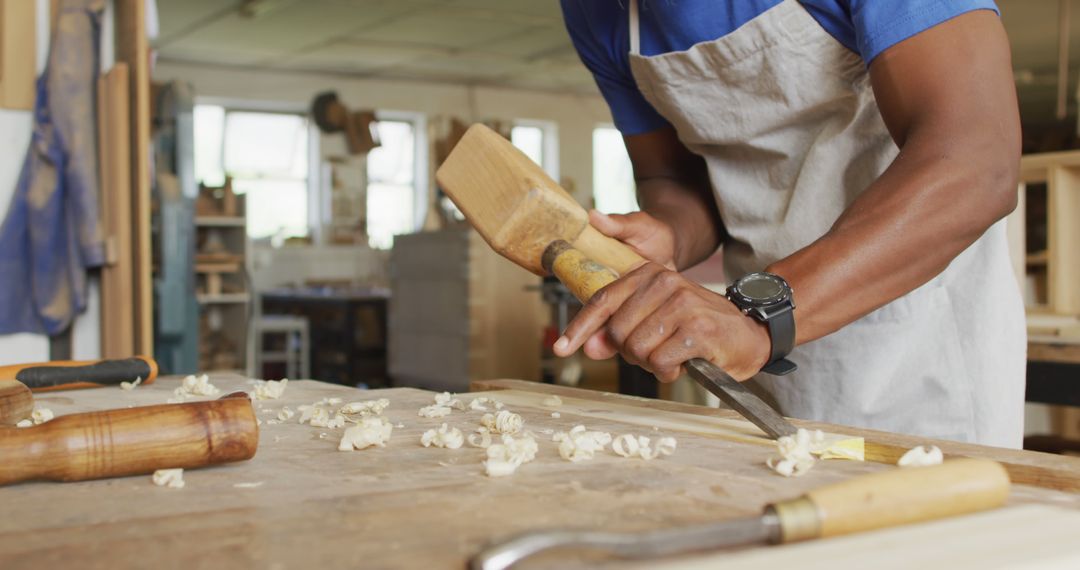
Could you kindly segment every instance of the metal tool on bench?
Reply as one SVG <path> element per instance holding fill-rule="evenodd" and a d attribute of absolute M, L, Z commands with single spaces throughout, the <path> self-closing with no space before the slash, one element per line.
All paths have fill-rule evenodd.
<path fill-rule="evenodd" d="M 889 470 L 820 488 L 797 498 L 768 505 L 761 516 L 726 521 L 698 526 L 639 533 L 624 533 L 565 530 L 549 530 L 523 534 L 490 546 L 470 561 L 471 570 L 503 570 L 530 556 L 553 549 L 584 548 L 604 551 L 618 558 L 641 559 L 700 552 L 744 545 L 789 543 L 892 527 L 981 511 L 1003 506 L 1009 493 L 1010 481 L 1004 468 L 992 460 L 964 458 L 948 461 L 939 466 Z"/>
<path fill-rule="evenodd" d="M 78 389 L 114 385 L 118 385 L 122 382 L 133 382 L 138 378 L 145 384 L 153 383 L 158 374 L 158 366 L 154 359 L 140 356 L 123 359 L 83 361 L 57 361 L 0 366 L 0 380 L 17 380 L 36 392 L 44 391 Z"/>
<path fill-rule="evenodd" d="M 258 427 L 254 411 L 247 393 L 236 392 L 211 401 L 158 405 L 65 415 L 42 424 L 26 428 L 0 428 L 0 485 L 32 480 L 77 481 L 151 473 L 159 469 L 174 468 L 194 468 L 249 459 L 255 455 L 258 443 Z"/>
<path fill-rule="evenodd" d="M 515 263 L 541 276 L 553 273 L 583 302 L 604 286 L 645 260 L 621 242 L 603 235 L 590 225 L 586 211 L 537 165 L 508 141 L 487 127 L 478 124 L 469 128 L 437 172 L 438 183 L 493 249 Z M 772 438 L 793 434 L 797 429 L 771 407 L 717 366 L 703 359 L 693 359 L 683 364 L 694 379 Z"/>

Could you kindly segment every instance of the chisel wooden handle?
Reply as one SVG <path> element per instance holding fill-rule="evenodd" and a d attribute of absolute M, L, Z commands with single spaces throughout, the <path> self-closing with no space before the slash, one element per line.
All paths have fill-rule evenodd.
<path fill-rule="evenodd" d="M 141 377 L 143 384 L 153 383 L 158 373 L 157 363 L 151 358 L 138 356 L 125 359 L 86 361 L 58 361 L 0 366 L 0 379 L 11 379 L 20 381 L 35 392 L 98 387 L 108 385 L 119 385 L 122 381 L 132 382 Z"/>
<path fill-rule="evenodd" d="M 254 410 L 246 394 L 238 393 L 214 401 L 150 406 L 61 416 L 51 421 L 29 428 L 0 428 L 0 485 L 32 480 L 75 481 L 151 473 L 157 469 L 174 468 L 192 468 L 249 459 L 255 455 L 258 442 L 258 428 Z"/>
<path fill-rule="evenodd" d="M 24 384 L 14 380 L 0 380 L 0 426 L 14 425 L 18 422 L 31 416 L 34 404 L 31 392 Z"/>
<path fill-rule="evenodd" d="M 947 461 L 937 466 L 893 469 L 816 489 L 799 498 L 775 504 L 770 508 L 779 519 L 781 530 L 780 542 L 790 542 L 842 535 L 960 515 L 995 508 L 1004 504 L 1009 493 L 1010 481 L 1007 472 L 999 463 L 985 459 L 963 458 Z"/>
<path fill-rule="evenodd" d="M 542 263 L 544 268 L 556 276 L 574 295 L 580 302 L 585 303 L 599 290 L 618 279 L 618 275 L 612 270 L 591 258 L 565 241 L 559 240 L 549 245 L 543 254 Z"/>

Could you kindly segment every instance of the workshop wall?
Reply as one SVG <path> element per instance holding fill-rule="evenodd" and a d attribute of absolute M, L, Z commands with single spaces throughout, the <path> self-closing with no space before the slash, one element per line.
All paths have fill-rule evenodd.
<path fill-rule="evenodd" d="M 0 219 L 6 215 L 29 143 L 32 127 L 32 111 L 0 109 Z M 91 359 L 100 357 L 100 298 L 97 278 L 93 277 L 90 285 L 88 311 L 76 318 L 72 335 L 73 357 L 77 359 Z M 0 365 L 12 363 L 42 361 L 49 359 L 49 343 L 46 335 L 26 334 L 0 335 Z M 43 70 L 48 55 L 50 0 L 35 0 L 37 7 L 36 40 L 37 74 Z M 112 45 L 111 26 L 106 26 L 103 35 L 103 44 Z M 108 53 L 111 60 L 111 48 Z"/>

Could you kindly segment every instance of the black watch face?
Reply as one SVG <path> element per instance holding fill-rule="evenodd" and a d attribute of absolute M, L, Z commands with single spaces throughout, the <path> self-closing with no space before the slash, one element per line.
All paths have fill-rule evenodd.
<path fill-rule="evenodd" d="M 762 305 L 778 302 L 787 297 L 788 288 L 782 279 L 776 276 L 765 273 L 754 273 L 741 278 L 735 285 L 738 294 L 752 303 Z"/>

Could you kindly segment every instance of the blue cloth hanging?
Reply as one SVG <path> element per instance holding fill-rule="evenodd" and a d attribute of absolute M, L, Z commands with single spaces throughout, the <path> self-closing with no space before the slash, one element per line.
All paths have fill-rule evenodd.
<path fill-rule="evenodd" d="M 45 72 L 37 81 L 33 133 L 13 198 L 0 230 L 0 333 L 30 332 L 56 335 L 69 327 L 75 315 L 85 310 L 87 301 L 87 269 L 104 264 L 104 249 L 98 215 L 98 185 L 96 108 L 96 89 L 99 65 L 100 26 L 104 0 L 61 0 Z"/>

